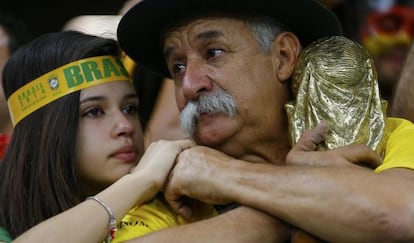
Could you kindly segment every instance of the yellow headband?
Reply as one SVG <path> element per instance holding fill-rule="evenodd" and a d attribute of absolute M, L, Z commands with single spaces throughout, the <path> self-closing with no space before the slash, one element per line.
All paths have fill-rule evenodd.
<path fill-rule="evenodd" d="M 8 100 L 8 105 L 13 125 L 14 126 L 25 117 L 38 109 L 55 100 L 70 93 L 96 85 L 114 81 L 125 81 L 130 80 L 129 76 L 122 63 L 116 56 L 101 56 L 83 59 L 65 65 L 51 71 L 28 83 L 20 88 L 11 95 Z"/>

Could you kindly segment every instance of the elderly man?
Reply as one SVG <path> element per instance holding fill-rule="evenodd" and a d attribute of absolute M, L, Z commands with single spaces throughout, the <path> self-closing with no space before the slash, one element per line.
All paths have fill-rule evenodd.
<path fill-rule="evenodd" d="M 393 118 L 387 120 L 390 133 L 386 145 L 386 154 L 381 163 L 374 171 L 356 164 L 369 163 L 376 165 L 380 159 L 376 153 L 362 145 L 353 145 L 322 152 L 306 152 L 296 147 L 289 153 L 289 165 L 285 165 L 287 156 L 291 148 L 289 141 L 288 122 L 284 105 L 292 99 L 289 83 L 301 49 L 319 38 L 341 34 L 340 24 L 334 15 L 314 0 L 260 0 L 256 1 L 212 0 L 197 1 L 185 0 L 146 0 L 133 7 L 121 20 L 118 29 L 118 39 L 125 52 L 139 63 L 166 77 L 173 78 L 176 88 L 176 100 L 181 113 L 183 127 L 200 146 L 185 151 L 179 156 L 165 193 L 172 207 L 187 217 L 191 216 L 192 209 L 184 198 L 188 197 L 215 204 L 234 202 L 244 205 L 212 219 L 151 234 L 145 240 L 170 239 L 177 242 L 219 242 L 238 242 L 242 240 L 253 242 L 273 241 L 284 237 L 283 224 L 278 224 L 277 218 L 327 241 L 339 242 L 414 241 L 414 235 L 414 175 L 414 154 L 412 147 L 414 136 L 414 126 L 407 121 Z"/>

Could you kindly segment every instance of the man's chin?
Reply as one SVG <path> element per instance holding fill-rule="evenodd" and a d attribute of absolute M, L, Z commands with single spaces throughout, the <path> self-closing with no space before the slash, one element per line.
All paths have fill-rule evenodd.
<path fill-rule="evenodd" d="M 194 142 L 199 145 L 205 146 L 213 148 L 216 148 L 220 146 L 226 140 L 224 139 L 219 139 L 216 137 L 208 136 L 204 136 L 194 135 L 193 138 Z"/>
<path fill-rule="evenodd" d="M 206 128 L 201 130 L 197 129 L 195 130 L 192 137 L 195 142 L 199 145 L 207 146 L 209 147 L 216 148 L 227 142 L 229 139 L 228 133 L 225 132 L 227 131 L 219 131 L 222 129 L 217 129 L 217 130 L 209 128 Z"/>
<path fill-rule="evenodd" d="M 204 114 L 200 116 L 195 127 L 192 137 L 197 144 L 216 148 L 222 145 L 228 141 L 234 134 L 238 129 L 234 129 L 237 124 L 234 119 L 226 115 L 218 113 L 219 114 Z"/>

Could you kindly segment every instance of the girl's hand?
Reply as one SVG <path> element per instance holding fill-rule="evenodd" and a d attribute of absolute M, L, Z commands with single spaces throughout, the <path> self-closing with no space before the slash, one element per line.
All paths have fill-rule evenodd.
<path fill-rule="evenodd" d="M 148 147 L 143 156 L 140 160 L 138 164 L 131 173 L 133 173 L 140 170 L 140 174 L 144 173 L 148 176 L 145 178 L 150 178 L 150 182 L 154 184 L 156 191 L 160 190 L 163 186 L 170 171 L 175 163 L 177 156 L 183 151 L 195 145 L 191 140 L 185 139 L 187 140 L 177 140 L 173 141 L 161 140 L 151 143 Z"/>

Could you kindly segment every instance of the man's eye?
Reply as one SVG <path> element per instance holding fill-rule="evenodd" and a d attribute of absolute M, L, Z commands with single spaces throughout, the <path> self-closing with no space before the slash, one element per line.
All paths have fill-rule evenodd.
<path fill-rule="evenodd" d="M 175 64 L 173 67 L 173 72 L 174 74 L 178 74 L 182 73 L 185 69 L 185 65 L 183 64 Z"/>
<path fill-rule="evenodd" d="M 96 118 L 104 114 L 104 113 L 101 109 L 97 108 L 92 108 L 88 110 L 83 113 L 82 117 Z"/>
<path fill-rule="evenodd" d="M 132 105 L 128 105 L 123 109 L 123 113 L 126 114 L 133 115 L 138 114 L 138 105 L 134 105 L 130 104 Z"/>
<path fill-rule="evenodd" d="M 219 56 L 224 52 L 222 49 L 209 49 L 208 51 L 207 49 L 207 54 L 208 58 Z"/>

